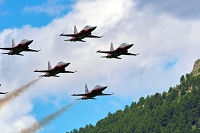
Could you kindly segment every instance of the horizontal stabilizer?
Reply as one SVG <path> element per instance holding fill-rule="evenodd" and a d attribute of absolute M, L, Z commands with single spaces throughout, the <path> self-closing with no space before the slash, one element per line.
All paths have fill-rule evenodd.
<path fill-rule="evenodd" d="M 81 98 L 77 99 L 75 100 L 85 100 Z"/>
<path fill-rule="evenodd" d="M 44 75 L 40 75 L 37 77 L 47 77 Z"/>
<path fill-rule="evenodd" d="M 55 75 L 52 77 L 61 77 L 56 75 Z"/>
<path fill-rule="evenodd" d="M 71 39 L 67 40 L 63 40 L 66 41 L 71 41 Z"/>
<path fill-rule="evenodd" d="M 106 56 L 102 56 L 99 58 L 109 58 Z"/>
<path fill-rule="evenodd" d="M 76 40 L 82 42 L 86 42 L 86 41 L 79 39 L 81 40 Z"/>
<path fill-rule="evenodd" d="M 122 59 L 119 57 L 114 57 L 114 58 L 118 59 Z"/>

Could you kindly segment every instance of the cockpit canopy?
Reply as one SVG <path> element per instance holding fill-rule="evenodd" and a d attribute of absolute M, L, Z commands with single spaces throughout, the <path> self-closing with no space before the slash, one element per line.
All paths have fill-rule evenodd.
<path fill-rule="evenodd" d="M 83 28 L 84 29 L 88 29 L 92 27 L 88 25 Z"/>
<path fill-rule="evenodd" d="M 97 85 L 93 88 L 97 88 L 101 87 L 101 85 Z"/>
<path fill-rule="evenodd" d="M 86 26 L 84 27 L 86 28 L 90 28 L 92 26 L 88 25 Z"/>
<path fill-rule="evenodd" d="M 130 44 L 124 43 L 123 43 L 119 46 L 128 46 Z"/>
<path fill-rule="evenodd" d="M 24 43 L 28 41 L 27 39 L 24 39 L 20 42 L 23 43 Z"/>
<path fill-rule="evenodd" d="M 57 66 L 58 65 L 65 64 L 63 63 L 65 62 L 62 61 L 58 62 Z"/>

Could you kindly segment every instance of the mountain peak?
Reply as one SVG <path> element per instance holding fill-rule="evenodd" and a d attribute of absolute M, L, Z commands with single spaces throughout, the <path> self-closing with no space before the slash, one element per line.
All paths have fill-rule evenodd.
<path fill-rule="evenodd" d="M 195 76 L 199 75 L 200 73 L 200 59 L 199 59 L 195 61 L 192 72 L 191 73 Z"/>

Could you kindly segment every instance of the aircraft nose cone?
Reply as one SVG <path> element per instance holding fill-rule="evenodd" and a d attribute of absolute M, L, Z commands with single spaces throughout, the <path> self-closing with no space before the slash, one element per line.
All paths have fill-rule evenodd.
<path fill-rule="evenodd" d="M 106 86 L 102 86 L 102 88 L 100 89 L 104 90 L 108 87 Z"/>
<path fill-rule="evenodd" d="M 34 41 L 32 40 L 28 40 L 26 43 L 29 45 Z"/>
<path fill-rule="evenodd" d="M 130 44 L 130 47 L 134 46 L 132 45 L 134 44 Z"/>
<path fill-rule="evenodd" d="M 64 63 L 64 65 L 67 65 L 71 63 L 69 63 Z"/>
<path fill-rule="evenodd" d="M 64 63 L 64 66 L 67 66 L 71 63 Z"/>
<path fill-rule="evenodd" d="M 98 27 L 96 26 L 94 26 L 90 29 L 94 30 Z"/>
<path fill-rule="evenodd" d="M 128 48 L 130 48 L 135 44 L 130 44 L 129 43 Z"/>

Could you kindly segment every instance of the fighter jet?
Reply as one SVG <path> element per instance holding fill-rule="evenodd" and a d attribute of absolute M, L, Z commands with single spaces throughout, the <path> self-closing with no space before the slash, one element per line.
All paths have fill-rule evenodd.
<path fill-rule="evenodd" d="M 23 56 L 23 54 L 19 54 L 23 51 L 36 52 L 38 52 L 41 50 L 37 50 L 29 49 L 29 45 L 34 41 L 32 40 L 23 39 L 16 47 L 15 44 L 14 39 L 12 39 L 12 47 L 10 48 L 0 48 L 0 49 L 5 50 L 11 50 L 7 53 L 3 53 L 1 54 L 15 55 L 19 55 Z"/>
<path fill-rule="evenodd" d="M 122 43 L 118 48 L 114 50 L 113 44 L 111 42 L 110 51 L 101 51 L 99 50 L 96 52 L 101 53 L 106 53 L 109 55 L 100 57 L 103 58 L 109 58 L 110 59 L 111 58 L 122 59 L 117 56 L 124 55 L 134 55 L 135 56 L 139 54 L 139 53 L 136 54 L 128 53 L 128 49 L 132 47 L 134 44 L 132 44 Z"/>
<path fill-rule="evenodd" d="M 78 33 L 76 26 L 74 26 L 74 34 L 65 34 L 63 33 L 59 35 L 62 36 L 67 36 L 72 37 L 72 38 L 68 40 L 63 40 L 65 41 L 69 41 L 74 42 L 76 41 L 87 42 L 81 39 L 88 38 L 100 38 L 103 36 L 95 36 L 90 33 L 98 27 L 96 26 L 86 26 Z"/>
<path fill-rule="evenodd" d="M 71 63 L 60 62 L 53 68 L 51 68 L 51 65 L 49 60 L 48 65 L 48 70 L 36 70 L 33 72 L 45 72 L 46 74 L 38 76 L 41 77 L 49 77 L 51 76 L 56 77 L 60 77 L 56 75 L 59 73 L 74 73 L 77 71 L 65 71 L 65 67 L 66 67 Z"/>
<path fill-rule="evenodd" d="M 95 88 L 90 91 L 88 91 L 88 88 L 86 84 L 85 87 L 85 94 L 74 94 L 70 96 L 84 96 L 81 98 L 75 100 L 83 100 L 92 99 L 96 100 L 97 99 L 93 97 L 98 96 L 112 95 L 114 93 L 110 94 L 105 94 L 101 92 L 103 91 L 108 87 L 106 86 L 102 86 L 98 85 L 94 87 Z"/>

